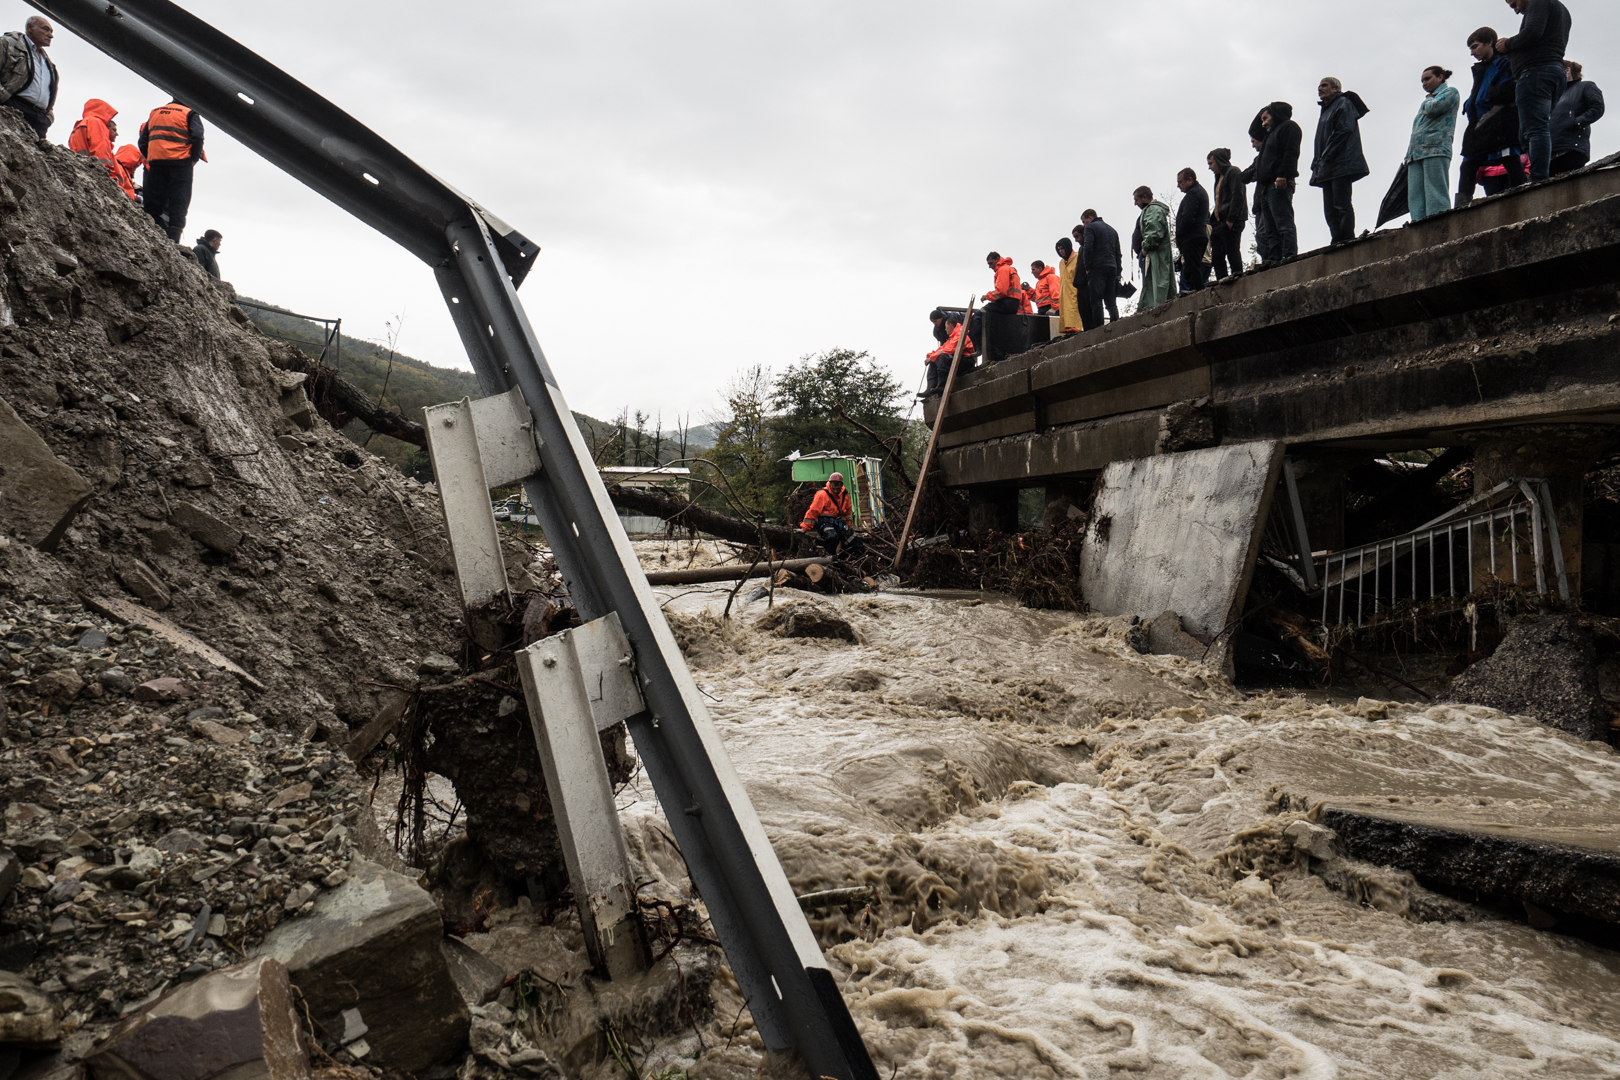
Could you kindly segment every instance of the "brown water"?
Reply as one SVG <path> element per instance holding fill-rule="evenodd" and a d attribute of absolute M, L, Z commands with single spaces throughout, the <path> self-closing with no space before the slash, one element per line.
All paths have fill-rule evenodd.
<path fill-rule="evenodd" d="M 877 882 L 883 902 L 853 919 L 839 911 L 813 921 L 882 1076 L 916 1077 L 1578 1077 L 1620 1074 L 1620 955 L 1509 921 L 1421 923 L 1404 918 L 1399 875 L 1378 876 L 1350 900 L 1291 862 L 1278 835 L 1306 802 L 1337 795 L 1435 807 L 1612 805 L 1620 789 L 1620 759 L 1609 751 L 1485 709 L 1393 707 L 1379 720 L 1296 698 L 1245 699 L 1210 672 L 1180 658 L 1140 657 L 1123 644 L 1123 624 L 985 602 L 888 594 L 820 600 L 854 624 L 862 643 L 785 639 L 751 628 L 766 602 L 734 608 L 729 624 L 716 617 L 727 591 L 664 590 L 674 623 L 727 746 L 798 892 Z M 743 1076 L 746 1013 L 733 1051 L 687 1060 L 697 1042 L 671 1043 L 646 1071 L 674 1063 L 699 1076 Z M 648 801 L 626 810 L 632 846 L 641 852 L 659 811 Z M 739 1001 L 722 999 L 717 1029 L 726 1036 Z M 676 874 L 666 852 L 647 868 Z"/>

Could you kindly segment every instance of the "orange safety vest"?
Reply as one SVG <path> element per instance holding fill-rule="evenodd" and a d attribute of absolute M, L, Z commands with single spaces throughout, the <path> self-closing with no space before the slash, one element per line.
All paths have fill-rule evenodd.
<path fill-rule="evenodd" d="M 146 162 L 173 161 L 183 161 L 192 159 L 192 146 L 189 125 L 192 110 L 184 106 L 172 103 L 153 110 L 144 128 L 148 137 Z M 201 153 L 201 159 L 206 161 L 206 155 Z"/>
<path fill-rule="evenodd" d="M 814 527 L 817 519 L 823 516 L 836 518 L 848 521 L 852 512 L 852 503 L 847 489 L 833 495 L 829 487 L 822 487 L 816 494 L 801 524 L 801 530 L 808 531 Z"/>

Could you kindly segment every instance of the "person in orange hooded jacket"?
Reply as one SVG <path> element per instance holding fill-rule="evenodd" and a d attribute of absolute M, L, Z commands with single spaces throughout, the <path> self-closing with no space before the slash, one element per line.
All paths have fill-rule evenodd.
<path fill-rule="evenodd" d="M 1034 290 L 1034 302 L 1040 314 L 1053 315 L 1058 313 L 1060 304 L 1061 281 L 1054 267 L 1049 266 L 1038 260 L 1031 265 L 1031 270 L 1038 280 Z"/>
<path fill-rule="evenodd" d="M 1026 315 L 1035 314 L 1035 289 L 1028 281 L 1021 283 L 1022 299 L 1021 313 Z"/>
<path fill-rule="evenodd" d="M 67 143 L 70 150 L 94 157 L 100 161 L 115 181 L 119 180 L 120 170 L 115 160 L 111 122 L 119 111 L 102 99 L 90 99 L 85 103 L 82 118 L 76 122 Z"/>
<path fill-rule="evenodd" d="M 995 274 L 994 288 L 983 296 L 985 303 L 981 313 L 997 316 L 996 321 L 975 314 L 969 333 L 980 346 L 987 363 L 1003 359 L 1006 350 L 999 317 L 1018 315 L 1023 310 L 1024 298 L 1021 281 L 1011 258 L 1004 258 L 995 251 L 987 255 L 986 263 Z"/>
<path fill-rule="evenodd" d="M 943 316 L 948 333 L 945 340 L 938 348 L 927 354 L 925 362 L 928 368 L 925 397 L 941 393 L 948 376 L 951 363 L 958 345 L 963 336 L 962 316 L 950 311 Z M 962 356 L 958 366 L 959 372 L 969 370 L 974 366 L 975 350 L 971 335 L 962 344 Z"/>
<path fill-rule="evenodd" d="M 134 183 L 136 170 L 144 166 L 144 159 L 138 147 L 132 144 L 126 144 L 116 150 L 115 159 L 120 168 L 122 176 L 120 185 L 133 201 L 140 205 L 142 195 Z"/>
<path fill-rule="evenodd" d="M 801 523 L 801 530 L 807 532 L 814 531 L 820 539 L 824 549 L 829 557 L 847 556 L 856 559 L 864 558 L 864 541 L 855 534 L 852 524 L 852 501 L 844 486 L 844 479 L 841 473 L 834 471 L 823 488 L 817 491 Z"/>

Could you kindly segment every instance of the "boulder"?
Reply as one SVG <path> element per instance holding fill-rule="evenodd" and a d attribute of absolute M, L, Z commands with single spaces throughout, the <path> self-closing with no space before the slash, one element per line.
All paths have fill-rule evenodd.
<path fill-rule="evenodd" d="M 1175 655 L 1194 660 L 1203 660 L 1209 651 L 1208 647 L 1183 629 L 1179 615 L 1175 612 L 1167 610 L 1146 625 L 1147 648 L 1153 655 Z"/>
<path fill-rule="evenodd" d="M 37 549 L 49 552 L 57 549 L 73 519 L 90 500 L 94 490 L 76 471 L 58 459 L 36 432 L 22 420 L 6 401 L 0 397 L 0 530 L 17 535 Z"/>
<path fill-rule="evenodd" d="M 778 636 L 793 638 L 816 638 L 857 642 L 859 638 L 851 624 L 837 614 L 830 606 L 807 601 L 795 601 L 779 605 L 758 620 L 758 628 L 762 630 L 774 630 Z"/>
<path fill-rule="evenodd" d="M 495 1000 L 504 985 L 506 973 L 503 967 L 456 938 L 446 937 L 441 942 L 448 968 L 464 1001 L 471 1008 L 487 1004 Z"/>
<path fill-rule="evenodd" d="M 241 541 L 243 533 L 191 503 L 176 502 L 171 513 L 171 522 L 196 540 L 217 553 L 228 555 L 234 552 Z"/>
<path fill-rule="evenodd" d="M 1442 701 L 1476 704 L 1531 718 L 1585 740 L 1608 741 L 1609 712 L 1599 691 L 1595 645 L 1591 633 L 1571 615 L 1557 615 L 1515 623 L 1491 656 L 1475 664 L 1456 679 Z"/>
<path fill-rule="evenodd" d="M 311 1074 L 286 970 L 277 960 L 262 957 L 215 971 L 182 986 L 126 1019 L 86 1055 L 85 1064 L 94 1080 L 210 1080 L 217 1077 L 233 1080 L 308 1080 Z"/>
<path fill-rule="evenodd" d="M 147 681 L 135 687 L 133 695 L 137 701 L 170 701 L 190 698 L 194 696 L 194 691 L 180 679 L 172 677 L 165 677 Z"/>
<path fill-rule="evenodd" d="M 34 681 L 33 687 L 36 693 L 42 698 L 62 704 L 72 701 L 84 690 L 84 680 L 72 668 L 63 668 L 44 674 Z"/>
<path fill-rule="evenodd" d="M 130 558 L 119 562 L 115 569 L 120 582 L 132 593 L 154 610 L 165 610 L 171 605 L 172 597 L 169 589 L 156 572 L 139 559 Z"/>
<path fill-rule="evenodd" d="M 43 1048 L 54 1047 L 61 1039 L 60 1017 L 54 999 L 22 976 L 8 971 L 0 971 L 0 1046 Z"/>
<path fill-rule="evenodd" d="M 417 1074 L 459 1052 L 466 1043 L 470 1015 L 444 958 L 442 917 L 432 897 L 409 878 L 358 858 L 350 865 L 348 881 L 319 897 L 309 915 L 281 924 L 264 940 L 259 953 L 284 963 L 321 1031 L 335 1034 L 345 1030 L 344 1011 L 357 1008 L 367 1028 L 368 1061 Z"/>

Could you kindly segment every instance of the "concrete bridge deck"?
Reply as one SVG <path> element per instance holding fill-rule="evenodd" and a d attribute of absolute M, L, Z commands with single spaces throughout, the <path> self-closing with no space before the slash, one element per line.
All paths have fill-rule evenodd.
<path fill-rule="evenodd" d="M 1527 425 L 1587 426 L 1598 439 L 1620 434 L 1620 308 L 1620 169 L 1612 158 L 1597 167 L 1303 258 L 960 376 L 942 428 L 940 461 L 946 484 L 994 495 L 1091 476 L 1111 462 L 1224 443 L 1276 438 L 1294 449 L 1385 451 L 1521 438 L 1512 431 Z M 938 403 L 933 398 L 924 413 L 932 423 Z"/>

